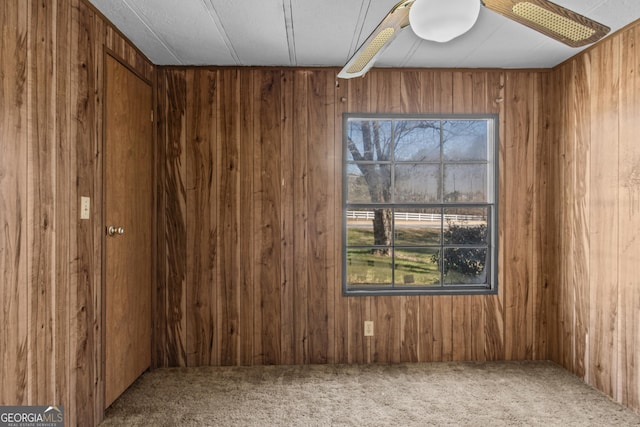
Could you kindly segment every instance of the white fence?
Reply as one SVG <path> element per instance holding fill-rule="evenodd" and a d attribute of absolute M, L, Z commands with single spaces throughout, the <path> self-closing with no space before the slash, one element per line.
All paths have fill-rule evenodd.
<path fill-rule="evenodd" d="M 442 215 L 430 213 L 398 212 L 395 212 L 395 219 L 402 221 L 427 221 L 432 222 L 441 220 Z M 486 221 L 485 217 L 477 215 L 467 215 L 445 214 L 444 217 L 444 221 L 452 221 L 456 222 L 463 221 Z M 374 211 L 347 211 L 347 219 L 366 220 L 374 220 Z"/>

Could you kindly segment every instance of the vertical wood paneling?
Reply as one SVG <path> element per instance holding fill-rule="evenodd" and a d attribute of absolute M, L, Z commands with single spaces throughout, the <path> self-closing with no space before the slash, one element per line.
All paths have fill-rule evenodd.
<path fill-rule="evenodd" d="M 619 285 L 615 267 L 618 261 L 619 201 L 618 175 L 619 141 L 618 123 L 619 109 L 619 39 L 612 39 L 600 44 L 599 48 L 590 52 L 592 63 L 591 132 L 590 209 L 589 227 L 591 236 L 590 265 L 590 358 L 589 367 L 591 380 L 595 387 L 612 396 L 616 393 L 617 367 L 617 334 Z M 604 145 L 603 141 L 614 141 Z"/>
<path fill-rule="evenodd" d="M 164 70 L 158 82 L 160 157 L 158 211 L 162 216 L 156 296 L 155 365 L 305 363 L 524 358 L 553 357 L 600 389 L 635 409 L 639 408 L 637 363 L 639 298 L 634 273 L 636 251 L 633 230 L 637 228 L 635 121 L 638 100 L 636 28 L 608 40 L 547 76 L 532 72 L 373 71 L 365 78 L 336 85 L 332 70 Z M 2 274 L 1 403 L 27 403 L 45 399 L 66 405 L 70 424 L 96 424 L 101 416 L 100 309 L 101 303 L 101 139 L 102 55 L 105 46 L 151 81 L 155 68 L 82 0 L 49 1 L 5 1 L 0 8 L 2 157 L 0 164 L 0 222 L 6 232 L 0 248 Z M 443 112 L 447 111 L 500 112 L 500 294 L 486 297 L 342 297 L 340 290 L 340 112 Z M 77 221 L 79 196 L 92 196 L 94 217 L 87 223 Z M 376 321 L 376 337 L 362 337 L 363 320 Z M 548 271 L 561 265 L 568 270 L 561 274 Z"/>
<path fill-rule="evenodd" d="M 473 113 L 480 114 L 485 114 L 490 113 L 499 114 L 499 105 L 502 103 L 496 102 L 499 95 L 499 85 L 495 83 L 497 78 L 499 83 L 499 75 L 496 73 L 472 73 L 473 91 L 473 103 L 472 107 Z M 481 361 L 486 360 L 485 343 L 486 345 L 485 327 L 487 317 L 485 307 L 486 298 L 478 296 L 471 296 L 471 336 L 472 342 L 470 360 Z M 498 118 L 498 127 L 502 127 Z"/>
<path fill-rule="evenodd" d="M 623 33 L 621 43 L 625 50 L 621 57 L 620 105 L 619 188 L 619 209 L 618 276 L 620 288 L 618 302 L 619 321 L 617 326 L 618 340 L 618 365 L 616 398 L 625 405 L 638 408 L 640 395 L 640 294 L 637 277 L 637 267 L 640 263 L 640 243 L 638 225 L 638 218 L 640 214 L 640 149 L 635 141 L 640 133 L 640 124 L 637 119 L 640 115 L 640 82 L 636 74 L 640 71 L 640 56 L 637 51 L 637 46 L 640 30 L 636 28 Z"/>
<path fill-rule="evenodd" d="M 219 99 L 225 101 L 220 103 L 217 111 L 219 127 L 221 131 L 217 140 L 219 172 L 216 179 L 220 182 L 215 188 L 217 197 L 217 222 L 219 231 L 217 245 L 214 238 L 207 252 L 211 258 L 212 253 L 218 258 L 218 270 L 217 281 L 217 303 L 216 310 L 219 335 L 216 352 L 220 354 L 220 365 L 238 365 L 240 356 L 240 343 L 239 339 L 240 325 L 240 271 L 242 267 L 240 248 L 240 178 L 240 124 L 237 120 L 241 105 L 239 76 L 237 71 L 229 70 L 220 73 L 221 88 Z M 210 78 L 215 81 L 215 72 L 209 72 Z M 211 288 L 210 280 L 203 287 Z M 203 120 L 214 121 L 210 116 Z M 217 150 L 212 146 L 212 153 Z"/>
<path fill-rule="evenodd" d="M 281 311 L 280 323 L 282 328 L 281 333 L 282 338 L 280 360 L 280 364 L 293 364 L 295 351 L 295 328 L 294 324 L 295 320 L 294 312 L 295 302 L 293 297 L 295 284 L 294 279 L 294 212 L 296 204 L 294 197 L 294 169 L 292 152 L 294 141 L 293 134 L 294 112 L 293 108 L 294 80 L 294 73 L 290 71 L 283 71 L 280 76 L 282 92 L 281 101 L 281 136 L 280 143 L 281 149 L 279 162 L 282 166 L 281 171 L 281 195 L 279 208 L 282 213 L 280 227 L 282 234 L 280 243 L 281 247 L 280 267 Z"/>
<path fill-rule="evenodd" d="M 539 122 L 539 142 L 535 147 L 535 209 L 534 229 L 535 241 L 534 258 L 535 278 L 534 282 L 537 289 L 538 308 L 535 315 L 537 319 L 535 341 L 537 348 L 533 358 L 540 359 L 550 359 L 550 331 L 556 330 L 556 323 L 551 320 L 551 305 L 552 299 L 555 294 L 555 282 L 551 277 L 559 268 L 549 268 L 558 262 L 557 251 L 554 247 L 554 241 L 555 233 L 547 233 L 547 221 L 556 218 L 552 184 L 556 181 L 551 176 L 551 164 L 556 156 L 552 153 L 553 129 L 552 125 L 555 119 L 552 93 L 550 89 L 554 78 L 552 73 L 546 73 L 541 76 L 541 84 L 542 88 L 540 101 L 538 106 Z"/>
<path fill-rule="evenodd" d="M 269 71 L 262 73 L 256 73 L 256 83 L 259 89 L 259 104 L 255 106 L 256 115 L 254 117 L 258 126 L 255 130 L 258 134 L 257 144 L 256 170 L 259 174 L 259 183 L 256 183 L 256 195 L 259 199 L 258 210 L 260 221 L 257 225 L 255 254 L 257 258 L 256 277 L 260 291 L 261 324 L 260 333 L 262 364 L 280 364 L 281 334 L 280 265 L 281 251 L 280 208 L 281 166 L 279 161 L 281 150 L 279 129 L 282 113 L 280 100 L 282 88 L 279 71 Z"/>
<path fill-rule="evenodd" d="M 212 147 L 218 172 L 214 181 L 188 180 L 188 192 L 218 194 L 211 229 L 225 230 L 208 256 L 218 257 L 219 273 L 208 287 L 217 300 L 212 328 L 219 333 L 209 364 L 348 363 L 503 359 L 507 342 L 513 359 L 533 358 L 535 316 L 539 313 L 534 302 L 534 229 L 532 223 L 534 196 L 534 149 L 541 85 L 536 73 L 527 73 L 376 70 L 362 80 L 336 82 L 333 72 L 325 70 L 192 70 L 168 69 L 163 71 L 165 96 L 167 158 L 180 153 L 193 138 L 182 135 L 195 125 L 214 120 L 218 126 Z M 501 217 L 501 243 L 513 250 L 521 268 L 501 264 L 501 293 L 496 296 L 343 297 L 341 286 L 341 219 L 342 113 L 347 111 L 474 113 L 496 112 L 500 114 L 501 163 L 510 165 L 501 176 L 501 202 L 520 219 L 513 223 Z M 181 198 L 173 193 L 177 176 L 195 174 L 206 154 L 194 151 L 186 157 L 186 164 L 167 159 L 166 198 Z M 163 321 L 168 330 L 160 340 L 171 340 L 175 320 L 190 333 L 178 341 L 191 349 L 201 337 L 197 335 L 198 318 L 187 312 L 202 309 L 190 299 L 186 316 Z M 176 219 L 185 218 L 187 234 L 194 237 L 208 208 L 188 197 Z M 167 313 L 181 313 L 183 302 L 170 296 L 177 289 L 193 289 L 195 284 L 167 274 Z M 214 73 L 218 75 L 217 109 L 212 113 L 206 92 L 196 87 L 203 78 Z M 363 321 L 375 321 L 375 336 L 363 338 Z M 235 340 L 229 335 L 230 325 L 241 331 Z M 510 91 L 506 97 L 504 75 L 509 76 Z M 187 244 L 187 257 L 195 257 L 194 248 Z M 504 306 L 511 310 L 505 324 Z M 504 192 L 519 190 L 509 199 Z M 514 116 L 515 123 L 507 123 L 504 118 Z M 168 217 L 166 228 L 176 227 Z M 190 263 L 191 268 L 208 268 Z M 173 352 L 175 344 L 165 346 Z"/>
<path fill-rule="evenodd" d="M 332 197 L 330 193 L 330 180 L 328 160 L 333 149 L 332 139 L 333 133 L 330 123 L 333 119 L 333 112 L 328 113 L 327 104 L 334 102 L 333 89 L 335 82 L 327 71 L 312 71 L 309 75 L 308 87 L 309 93 L 307 108 L 309 132 L 308 145 L 308 206 L 309 210 L 308 225 L 308 301 L 309 307 L 307 325 L 308 329 L 310 363 L 327 363 L 329 358 L 328 300 L 329 296 L 328 287 L 333 277 L 329 270 L 335 266 L 335 260 L 329 254 L 332 235 L 336 230 L 331 229 L 330 210 Z"/>
<path fill-rule="evenodd" d="M 541 134 L 549 140 L 542 141 L 549 152 L 547 156 L 548 161 L 545 173 L 549 182 L 547 186 L 545 209 L 545 216 L 555 218 L 555 227 L 549 227 L 544 237 L 547 243 L 544 261 L 549 266 L 554 266 L 554 268 L 545 268 L 546 277 L 542 285 L 546 291 L 546 321 L 549 326 L 548 343 L 548 354 L 551 359 L 561 363 L 561 337 L 563 329 L 560 319 L 560 295 L 562 286 L 561 273 L 563 266 L 561 245 L 562 239 L 558 228 L 564 216 L 561 206 L 562 200 L 554 195 L 562 192 L 562 153 L 563 140 L 560 118 L 563 107 L 557 100 L 558 94 L 562 94 L 562 99 L 566 101 L 569 96 L 564 89 L 562 74 L 557 71 L 552 74 L 544 95 L 549 99 L 549 108 L 547 114 L 550 130 Z"/>
<path fill-rule="evenodd" d="M 52 387 L 54 383 L 48 373 L 54 372 L 50 355 L 53 349 L 52 332 L 55 305 L 55 237 L 54 232 L 55 158 L 55 142 L 49 138 L 49 129 L 55 121 L 55 110 L 51 109 L 51 91 L 55 86 L 46 84 L 52 79 L 53 71 L 45 59 L 51 58 L 53 45 L 50 41 L 53 9 L 37 2 L 30 2 L 28 11 L 31 27 L 28 33 L 28 94 L 29 128 L 28 163 L 34 167 L 28 204 L 30 208 L 27 220 L 28 228 L 39 232 L 30 233 L 28 247 L 32 249 L 33 257 L 29 274 L 31 282 L 30 329 L 35 330 L 29 341 L 28 354 L 33 356 L 31 364 L 35 367 L 30 373 L 29 384 L 41 384 L 33 396 L 33 401 L 43 401 L 53 394 Z"/>
<path fill-rule="evenodd" d="M 0 332 L 1 376 L 0 404 L 64 404 L 67 425 L 95 425 L 101 420 L 103 412 L 102 323 L 102 168 L 103 54 L 110 46 L 104 37 L 110 25 L 82 0 L 30 1 L 7 0 L 0 7 L 0 103 L 1 155 L 0 162 L 0 223 L 4 232 L 0 244 L 0 304 L 2 308 Z M 89 220 L 77 220 L 80 196 L 91 197 L 91 216 Z M 137 72 L 153 75 L 154 67 L 135 50 Z M 132 48 L 124 39 L 121 46 Z"/>
<path fill-rule="evenodd" d="M 342 165 L 343 161 L 342 144 L 342 114 L 348 111 L 348 105 L 346 101 L 342 103 L 342 98 L 348 96 L 348 87 L 341 85 L 333 70 L 325 70 L 327 81 L 327 115 L 330 125 L 331 136 L 328 142 L 328 171 L 330 182 L 329 190 L 332 195 L 327 214 L 330 223 L 328 256 L 331 260 L 328 285 L 328 309 L 330 334 L 329 339 L 332 363 L 348 363 L 348 337 L 351 330 L 348 317 L 348 301 L 342 294 L 342 215 Z M 329 84 L 333 80 L 333 87 Z"/>
<path fill-rule="evenodd" d="M 170 365 L 186 365 L 186 312 L 187 242 L 186 205 L 186 192 L 184 183 L 186 163 L 186 76 L 183 70 L 165 74 L 167 88 L 166 111 L 166 134 L 167 142 L 164 177 L 166 188 L 165 214 L 166 218 L 165 243 L 167 252 L 166 265 L 166 308 L 165 353 L 166 362 Z"/>
<path fill-rule="evenodd" d="M 550 225 L 549 234 L 557 237 L 560 275 L 550 276 L 556 280 L 556 293 L 548 304 L 548 320 L 557 323 L 556 331 L 550 331 L 549 353 L 551 358 L 616 400 L 638 411 L 640 382 L 637 367 L 637 355 L 640 350 L 638 326 L 640 309 L 637 278 L 638 193 L 637 188 L 638 150 L 635 142 L 638 132 L 639 88 L 637 44 L 638 24 L 607 39 L 585 53 L 567 62 L 553 71 L 553 83 L 547 91 L 561 116 L 556 118 L 551 138 L 562 160 L 548 165 L 548 176 L 555 181 L 552 186 L 563 193 L 556 210 L 561 220 Z"/>
<path fill-rule="evenodd" d="M 575 306 L 573 327 L 574 333 L 574 351 L 573 372 L 580 377 L 585 377 L 587 370 L 587 355 L 589 316 L 589 274 L 589 263 L 588 254 L 590 250 L 590 241 L 588 225 L 590 155 L 590 125 L 591 121 L 590 110 L 590 98 L 588 65 L 589 55 L 583 55 L 580 59 L 575 61 L 575 66 L 573 79 L 575 83 L 571 86 L 574 90 L 573 98 L 575 113 L 575 146 L 574 191 L 571 222 L 572 240 L 573 265 L 570 266 L 573 273 L 572 282 L 575 286 L 574 292 Z"/>
<path fill-rule="evenodd" d="M 30 231 L 27 223 L 29 214 L 28 199 L 29 174 L 28 161 L 28 141 L 27 46 L 28 22 L 26 5 L 15 1 L 3 3 L 0 7 L 0 23 L 2 30 L 2 39 L 0 43 L 0 58 L 2 69 L 0 76 L 0 107 L 2 156 L 0 160 L 0 222 L 3 237 L 0 241 L 0 269 L 2 276 L 0 298 L 2 309 L 2 334 L 0 340 L 0 352 L 2 356 L 0 375 L 3 379 L 2 391 L 0 395 L 2 402 L 13 402 L 17 404 L 27 404 L 30 399 L 28 358 L 37 356 L 28 354 L 29 338 L 28 309 L 32 296 L 28 287 L 28 236 Z"/>
<path fill-rule="evenodd" d="M 103 268 L 102 239 L 104 227 L 102 223 L 102 201 L 105 194 L 103 186 L 104 176 L 102 165 L 102 154 L 104 147 L 103 131 L 105 107 L 103 103 L 104 82 L 105 78 L 104 70 L 105 60 L 104 56 L 105 30 L 109 25 L 99 16 L 94 14 L 94 32 L 93 45 L 94 59 L 91 70 L 95 79 L 95 87 L 92 99 L 94 108 L 93 115 L 93 131 L 95 143 L 94 166 L 94 185 L 93 192 L 94 208 L 91 212 L 94 249 L 94 260 L 96 268 L 93 269 L 93 276 L 95 287 L 93 294 L 93 323 L 92 328 L 94 347 L 92 358 L 93 368 L 93 417 L 96 422 L 102 419 L 105 402 L 105 371 L 104 356 L 106 349 L 104 345 L 103 336 L 107 337 L 102 322 L 102 309 L 106 301 L 103 293 L 102 284 Z M 153 157 L 149 160 L 153 163 Z"/>
<path fill-rule="evenodd" d="M 499 249 L 498 256 L 498 291 L 497 295 L 485 298 L 485 359 L 490 360 L 504 360 L 505 338 L 505 289 L 508 285 L 506 281 L 505 246 L 507 241 L 506 222 L 506 196 L 508 177 L 506 161 L 506 153 L 507 149 L 506 132 L 507 109 L 506 104 L 510 105 L 505 92 L 506 78 L 505 73 L 491 73 L 489 77 L 489 102 L 493 101 L 498 106 L 496 110 L 499 114 L 498 159 L 500 170 L 498 181 L 499 190 L 498 207 L 498 245 Z"/>
<path fill-rule="evenodd" d="M 254 287 L 253 313 L 241 302 L 242 318 L 253 318 L 253 363 L 265 363 L 269 351 L 263 333 L 273 334 L 281 360 L 299 363 L 344 361 L 345 357 L 349 362 L 395 360 L 507 359 L 539 358 L 555 352 L 565 339 L 556 337 L 558 313 L 566 323 L 565 313 L 573 313 L 572 308 L 557 311 L 558 300 L 552 287 L 557 275 L 547 272 L 543 265 L 552 261 L 558 245 L 554 238 L 540 236 L 546 233 L 544 224 L 561 209 L 553 197 L 558 179 L 571 181 L 573 186 L 568 198 L 587 192 L 576 166 L 558 176 L 554 171 L 562 167 L 556 150 L 553 113 L 564 111 L 556 105 L 548 111 L 542 106 L 553 98 L 547 91 L 563 93 L 565 79 L 531 72 L 412 72 L 376 71 L 364 79 L 335 88 L 333 78 L 318 71 L 295 71 L 292 94 L 284 87 L 287 78 L 272 71 L 252 70 L 239 73 L 256 87 L 248 89 L 239 113 L 253 118 L 247 152 L 258 149 L 257 155 L 244 157 L 241 166 L 250 167 L 245 161 L 258 162 L 250 179 L 241 183 L 239 191 L 255 195 L 250 204 L 261 215 L 247 220 L 254 230 L 255 280 L 246 284 Z M 334 152 L 340 148 L 336 122 L 344 108 L 327 105 L 327 100 L 340 103 L 345 93 L 349 111 L 451 111 L 496 112 L 500 114 L 500 158 L 503 172 L 500 177 L 500 211 L 510 213 L 500 217 L 500 291 L 497 296 L 465 298 L 450 297 L 388 298 L 349 298 L 343 306 L 336 278 L 342 275 L 336 268 L 338 239 L 330 236 L 339 217 L 329 210 L 340 206 L 340 198 L 326 191 L 337 186 L 329 171 L 339 167 Z M 267 172 L 265 156 L 276 155 L 286 163 L 286 151 L 293 152 L 292 173 L 282 164 Z M 263 238 L 271 232 L 263 215 L 276 215 L 278 242 Z M 371 339 L 360 336 L 363 320 L 376 320 L 376 336 Z M 293 238 L 293 292 L 287 288 L 289 267 L 285 258 Z M 278 331 L 268 331 L 265 321 L 268 309 L 279 315 Z M 586 247 L 584 229 L 576 230 L 572 245 L 563 249 Z M 270 299 L 272 283 L 264 282 L 271 279 L 280 285 L 276 298 Z M 277 260 L 278 271 L 270 271 L 264 258 Z M 293 107 L 291 129 L 287 123 L 289 102 Z M 584 134 L 583 125 L 577 123 L 571 132 Z M 264 146 L 267 139 L 278 141 L 279 147 Z M 584 88 L 576 84 L 575 96 L 583 96 Z M 573 292 L 562 297 L 564 302 L 579 295 Z M 276 200 L 275 213 L 264 207 Z M 412 92 L 422 93 L 423 100 L 407 95 Z M 575 122 L 588 121 L 584 111 Z M 547 146 L 535 145 L 542 138 Z M 577 145 L 570 153 L 582 151 Z M 571 139 L 580 143 L 582 135 Z M 587 215 L 576 211 L 571 216 Z M 293 229 L 287 226 L 290 216 Z"/>
<path fill-rule="evenodd" d="M 100 196 L 101 192 L 95 192 L 101 175 L 101 145 L 99 148 L 94 126 L 96 114 L 93 96 L 97 91 L 98 82 L 94 70 L 97 58 L 92 45 L 97 36 L 93 13 L 84 3 L 78 2 L 72 6 L 72 20 L 75 24 L 71 32 L 71 48 L 74 53 L 71 74 L 72 89 L 70 106 L 72 111 L 71 139 L 76 142 L 71 166 L 77 176 L 77 185 L 71 192 L 71 198 L 75 203 L 71 203 L 70 218 L 78 218 L 78 202 L 81 196 L 94 195 Z M 72 389 L 72 395 L 75 399 L 75 408 L 92 408 L 94 392 L 94 369 L 93 360 L 97 343 L 93 331 L 94 323 L 98 323 L 96 316 L 94 302 L 94 292 L 98 292 L 100 288 L 95 280 L 95 273 L 101 269 L 100 244 L 91 221 L 80 221 L 72 234 L 72 249 L 77 271 L 76 282 L 71 285 L 70 306 L 75 308 L 71 312 L 71 350 L 76 360 L 75 375 L 77 379 Z M 91 425 L 95 423 L 93 410 L 86 410 L 78 413 L 76 423 L 83 425 Z"/>
<path fill-rule="evenodd" d="M 560 287 L 559 326 L 561 330 L 560 343 L 564 351 L 563 365 L 573 371 L 573 362 L 574 344 L 573 339 L 574 321 L 574 305 L 568 303 L 573 300 L 573 288 L 566 286 L 571 273 L 574 258 L 573 247 L 573 241 L 571 237 L 571 216 L 574 191 L 573 186 L 574 182 L 575 152 L 575 121 L 569 109 L 563 109 L 558 112 L 558 117 L 565 126 L 562 136 L 563 143 L 560 148 L 561 168 L 559 177 L 560 181 L 559 194 L 562 195 L 560 205 L 561 212 L 560 223 L 562 234 L 569 237 L 561 241 L 562 264 L 560 270 L 561 283 L 566 284 Z M 570 77 L 571 69 L 565 68 L 561 74 L 562 89 L 568 101 L 574 98 L 574 86 L 573 81 Z"/>
<path fill-rule="evenodd" d="M 54 87 L 55 102 L 52 106 L 55 112 L 56 121 L 49 137 L 55 141 L 56 149 L 55 168 L 56 172 L 55 193 L 55 217 L 53 227 L 56 235 L 55 250 L 56 280 L 55 294 L 56 308 L 55 326 L 52 339 L 55 347 L 53 353 L 56 359 L 55 380 L 54 402 L 71 402 L 71 385 L 74 381 L 70 374 L 70 367 L 68 362 L 71 358 L 69 341 L 70 329 L 69 285 L 72 277 L 71 252 L 70 237 L 72 226 L 72 219 L 69 214 L 72 201 L 69 189 L 74 183 L 71 168 L 71 154 L 73 147 L 69 143 L 71 114 L 68 102 L 70 98 L 71 83 L 69 78 L 71 71 L 70 49 L 66 33 L 71 21 L 71 9 L 67 1 L 55 2 L 55 32 L 52 36 L 53 49 L 51 61 L 54 69 L 54 75 L 50 84 Z M 94 405 L 93 411 L 102 410 L 102 401 L 98 400 Z M 75 412 L 74 407 L 69 407 L 69 414 Z M 97 386 L 102 386 L 102 381 Z"/>
<path fill-rule="evenodd" d="M 534 114 L 532 93 L 534 76 L 528 73 L 514 73 L 507 76 L 506 87 L 506 98 L 511 105 L 506 121 L 506 150 L 502 173 L 511 178 L 506 181 L 506 187 L 504 191 L 505 203 L 504 213 L 508 215 L 504 231 L 507 237 L 503 248 L 505 276 L 503 284 L 505 288 L 505 359 L 510 360 L 523 360 L 532 358 L 533 334 L 532 301 L 532 234 L 533 176 Z"/>
<path fill-rule="evenodd" d="M 309 138 L 308 125 L 309 116 L 307 113 L 309 72 L 299 70 L 295 75 L 294 85 L 293 136 L 294 143 L 292 148 L 293 166 L 293 196 L 295 203 L 293 222 L 294 220 L 294 256 L 293 296 L 294 312 L 294 364 L 305 364 L 310 363 L 308 326 L 309 316 L 309 304 L 308 283 L 309 279 L 308 268 L 309 259 L 308 255 L 309 245 L 308 223 L 309 217 L 309 187 L 308 164 Z"/>
<path fill-rule="evenodd" d="M 323 70 L 323 80 L 325 89 L 324 98 L 324 112 L 327 124 L 326 133 L 326 162 L 327 205 L 324 213 L 327 225 L 326 242 L 326 273 L 327 343 L 327 363 L 337 364 L 336 350 L 340 336 L 337 327 L 337 309 L 335 301 L 336 289 L 332 284 L 336 283 L 336 275 L 340 269 L 339 264 L 340 258 L 337 249 L 341 241 L 339 232 L 340 228 L 336 222 L 337 216 L 337 205 L 341 204 L 337 196 L 342 193 L 336 192 L 336 178 L 340 176 L 336 169 L 336 154 L 335 150 L 336 144 L 335 137 L 336 101 L 336 95 L 338 91 L 338 80 L 333 72 L 329 70 Z"/>
<path fill-rule="evenodd" d="M 343 272 L 342 259 L 342 197 L 342 172 L 343 164 L 342 124 L 343 114 L 349 110 L 349 84 L 337 79 L 334 102 L 335 108 L 333 123 L 334 132 L 333 137 L 333 191 L 334 196 L 332 212 L 335 231 L 333 235 L 335 240 L 333 247 L 335 264 L 332 282 L 341 285 Z M 363 325 L 363 321 L 353 323 L 349 315 L 349 299 L 342 296 L 342 286 L 330 286 L 329 290 L 332 291 L 332 302 L 334 309 L 334 318 L 335 340 L 334 344 L 335 362 L 342 364 L 350 362 L 350 355 L 351 341 L 355 338 L 354 334 L 363 334 L 363 328 L 358 328 L 357 325 Z"/>
<path fill-rule="evenodd" d="M 240 73 L 239 79 L 240 89 L 240 98 L 244 104 L 245 108 L 240 108 L 237 124 L 240 128 L 239 159 L 240 211 L 239 260 L 241 264 L 240 277 L 240 327 L 239 331 L 240 339 L 240 365 L 253 365 L 254 325 L 254 289 L 255 285 L 254 274 L 254 264 L 252 259 L 254 240 L 253 228 L 254 216 L 253 192 L 254 146 L 251 141 L 254 133 L 252 115 L 253 107 L 253 82 L 251 73 Z M 223 104 L 224 99 L 218 101 Z"/>
<path fill-rule="evenodd" d="M 161 216 L 158 255 L 160 261 L 154 304 L 156 309 L 154 365 L 304 363 L 436 360 L 538 358 L 547 353 L 595 386 L 633 408 L 639 409 L 637 371 L 639 298 L 635 278 L 637 211 L 635 128 L 638 94 L 635 27 L 606 41 L 545 77 L 535 72 L 373 71 L 365 78 L 336 85 L 333 70 L 164 70 L 157 83 L 160 137 L 157 209 Z M 1 404 L 34 403 L 43 399 L 65 405 L 69 424 L 96 425 L 102 413 L 101 322 L 102 57 L 105 47 L 151 81 L 155 68 L 83 0 L 43 1 L 10 1 L 0 5 L 0 66 L 2 153 L 0 160 L 0 220 L 5 234 L 0 244 L 2 331 L 0 339 Z M 340 124 L 341 111 L 421 112 L 482 111 L 483 107 L 500 113 L 500 294 L 486 297 L 346 298 L 340 294 Z M 92 197 L 93 216 L 88 222 L 78 221 L 78 200 L 83 194 Z M 376 321 L 376 337 L 362 337 L 363 320 Z M 559 266 L 570 267 L 563 275 L 548 271 Z M 346 95 L 346 107 L 335 105 Z"/>
<path fill-rule="evenodd" d="M 186 142 L 186 189 L 187 221 L 186 238 L 187 250 L 186 281 L 188 285 L 186 291 L 187 327 L 186 332 L 186 366 L 198 366 L 210 364 L 216 352 L 214 315 L 221 311 L 216 309 L 215 288 L 211 287 L 215 277 L 217 223 L 214 208 L 220 204 L 216 201 L 217 177 L 215 144 L 216 140 L 216 121 L 211 119 L 216 112 L 217 102 L 217 85 L 215 73 L 196 73 L 190 70 L 186 76 L 186 104 L 190 106 L 189 111 L 185 118 L 187 135 Z M 234 319 L 231 315 L 226 319 Z M 233 348 L 230 344 L 227 349 Z"/>
<path fill-rule="evenodd" d="M 252 197 L 254 220 L 251 224 L 252 232 L 252 253 L 247 255 L 253 266 L 253 305 L 251 314 L 253 323 L 252 350 L 252 364 L 260 365 L 265 364 L 262 349 L 262 330 L 264 303 L 262 298 L 261 261 L 261 252 L 263 245 L 261 233 L 262 221 L 257 219 L 262 217 L 262 160 L 262 150 L 260 146 L 261 132 L 260 107 L 262 103 L 262 79 L 260 73 L 251 71 L 250 76 L 253 87 L 251 109 L 252 134 L 250 141 L 254 147 L 253 154 L 252 184 L 253 188 Z"/>
<path fill-rule="evenodd" d="M 538 172 L 540 168 L 538 164 L 540 148 L 544 145 L 539 142 L 542 140 L 544 120 L 542 103 L 543 75 L 539 73 L 532 74 L 533 94 L 532 114 L 533 118 L 532 123 L 534 134 L 531 152 L 532 176 L 531 174 L 532 190 L 531 199 L 528 201 L 532 204 L 531 213 L 531 241 L 529 246 L 531 250 L 530 261 L 531 268 L 530 281 L 531 319 L 529 320 L 530 326 L 530 353 L 527 357 L 535 360 L 540 359 L 539 351 L 541 343 L 539 338 L 543 338 L 538 334 L 539 324 L 538 320 L 542 317 L 541 309 L 543 303 L 541 299 L 543 294 L 540 290 L 540 261 L 541 255 L 536 244 L 540 235 L 545 233 L 541 227 L 541 216 L 544 210 L 538 202 L 540 198 L 539 194 L 546 191 L 543 180 L 539 179 Z"/>
<path fill-rule="evenodd" d="M 570 366 L 568 356 L 571 352 L 570 331 L 573 325 L 566 323 L 567 313 L 574 308 L 568 303 L 569 288 L 566 281 L 566 274 L 567 262 L 564 256 L 567 249 L 567 241 L 562 233 L 566 229 L 567 215 L 566 208 L 567 202 L 564 197 L 566 180 L 567 176 L 565 172 L 566 160 L 565 154 L 568 148 L 565 143 L 569 129 L 566 125 L 558 137 L 558 147 L 557 151 L 558 159 L 556 166 L 558 168 L 556 176 L 558 194 L 563 195 L 559 199 L 557 207 L 560 213 L 557 226 L 559 234 L 563 236 L 558 243 L 558 247 L 560 255 L 559 270 L 556 277 L 559 284 L 557 292 L 556 318 L 557 326 L 557 336 L 556 338 L 560 357 L 565 356 L 560 362 L 565 366 Z M 572 99 L 573 95 L 568 89 L 566 83 L 568 71 L 564 70 L 563 72 L 559 72 L 557 78 L 558 89 L 563 93 L 565 99 Z M 559 108 L 555 111 L 558 122 L 562 123 L 566 116 L 566 112 L 564 108 Z"/>
<path fill-rule="evenodd" d="M 420 314 L 419 297 L 415 296 L 409 296 L 400 298 L 400 329 L 401 335 L 399 359 L 406 362 L 419 362 L 418 346 L 420 334 L 419 323 Z"/>
<path fill-rule="evenodd" d="M 168 146 L 167 142 L 168 130 L 167 122 L 168 112 L 167 104 L 168 94 L 167 78 L 164 73 L 159 72 L 156 77 L 155 112 L 156 155 L 155 162 L 155 172 L 156 178 L 155 187 L 156 195 L 155 214 L 158 218 L 155 231 L 157 260 L 154 286 L 152 292 L 152 322 L 153 326 L 151 367 L 155 368 L 167 365 L 166 351 L 168 334 L 165 333 L 168 324 L 167 307 L 167 264 L 168 248 L 166 242 L 166 237 L 168 225 L 164 216 L 167 204 L 165 162 Z"/>

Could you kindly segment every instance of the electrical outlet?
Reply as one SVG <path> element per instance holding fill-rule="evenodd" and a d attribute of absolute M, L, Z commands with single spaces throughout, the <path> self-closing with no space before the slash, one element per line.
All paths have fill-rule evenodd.
<path fill-rule="evenodd" d="M 372 321 L 365 321 L 364 324 L 364 335 L 365 337 L 369 337 L 374 335 L 374 322 Z"/>
<path fill-rule="evenodd" d="M 81 219 L 86 219 L 84 220 L 90 219 L 90 198 L 88 197 L 81 197 L 80 218 Z"/>

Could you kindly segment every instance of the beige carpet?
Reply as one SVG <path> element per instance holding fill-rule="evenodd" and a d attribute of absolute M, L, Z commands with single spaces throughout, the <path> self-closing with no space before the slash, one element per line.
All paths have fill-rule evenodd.
<path fill-rule="evenodd" d="M 509 362 L 505 363 L 453 363 L 346 366 L 291 366 L 161 369 L 146 373 L 119 399 L 107 411 L 103 426 L 418 426 L 437 425 L 484 426 L 640 426 L 640 416 L 618 404 L 551 362 Z"/>

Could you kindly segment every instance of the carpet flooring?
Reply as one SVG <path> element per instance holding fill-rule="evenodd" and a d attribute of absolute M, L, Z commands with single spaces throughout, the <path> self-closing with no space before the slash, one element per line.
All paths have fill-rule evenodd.
<path fill-rule="evenodd" d="M 552 362 L 500 362 L 496 363 L 442 363 L 375 365 L 334 365 L 235 367 L 169 368 L 147 372 L 126 391 L 107 411 L 103 426 L 428 426 L 640 426 L 640 415 L 619 405 Z"/>

